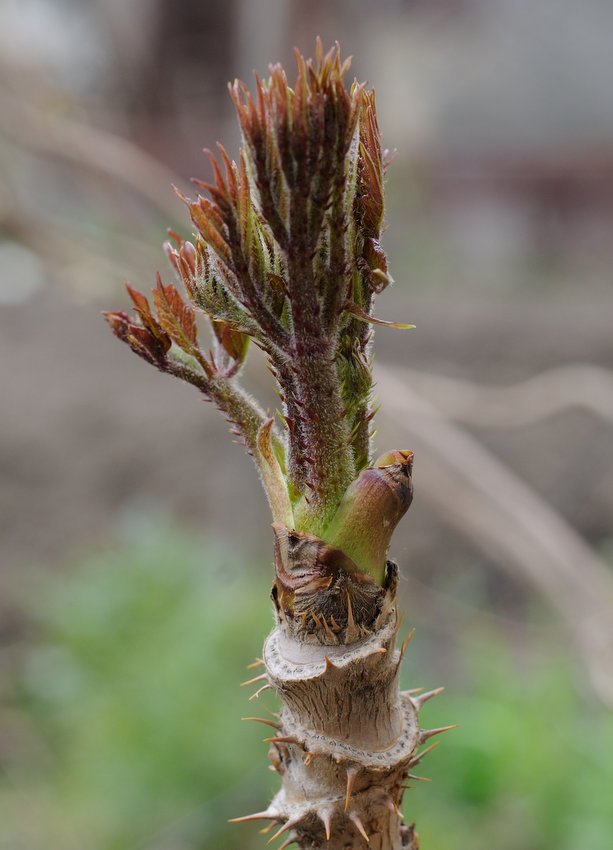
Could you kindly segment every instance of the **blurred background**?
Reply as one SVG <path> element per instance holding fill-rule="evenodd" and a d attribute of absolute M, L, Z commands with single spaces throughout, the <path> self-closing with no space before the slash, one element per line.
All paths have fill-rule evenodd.
<path fill-rule="evenodd" d="M 170 185 L 210 175 L 201 148 L 221 139 L 235 155 L 239 141 L 225 82 L 279 60 L 291 67 L 293 45 L 311 54 L 316 34 L 355 56 L 353 71 L 376 86 L 385 145 L 398 151 L 388 179 L 387 249 L 396 285 L 379 300 L 378 315 L 416 323 L 416 331 L 378 331 L 378 449 L 414 448 L 416 499 L 395 537 L 406 629 L 418 627 L 403 673 L 405 687 L 446 685 L 446 693 L 425 709 L 429 725 L 461 724 L 422 765 L 432 784 L 420 783 L 405 796 L 406 818 L 417 821 L 424 849 L 610 850 L 613 839 L 613 284 L 613 5 L 605 0 L 224 0 L 0 0 L 0 849 L 5 850 L 258 850 L 267 842 L 252 825 L 229 826 L 225 819 L 261 809 L 275 787 L 258 730 L 239 718 L 256 712 L 239 684 L 270 626 L 271 537 L 268 512 L 255 472 L 228 435 L 226 423 L 193 390 L 156 373 L 112 338 L 98 312 L 124 306 L 123 278 L 146 290 L 165 263 L 161 247 L 167 226 L 189 235 L 189 222 Z M 246 383 L 266 400 L 272 399 L 264 366 L 254 357 Z"/>

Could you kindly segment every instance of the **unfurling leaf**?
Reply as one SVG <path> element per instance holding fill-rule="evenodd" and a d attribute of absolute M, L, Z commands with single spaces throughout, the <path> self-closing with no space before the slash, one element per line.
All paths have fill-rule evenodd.
<path fill-rule="evenodd" d="M 359 205 L 364 236 L 378 239 L 380 235 L 383 221 L 384 207 L 383 184 L 384 169 L 383 154 L 379 129 L 376 112 L 375 92 L 371 90 L 364 92 L 360 121 L 359 180 Z"/>
<path fill-rule="evenodd" d="M 215 336 L 218 342 L 229 358 L 238 366 L 242 365 L 247 354 L 249 341 L 249 337 L 245 334 L 237 330 L 226 322 L 218 320 L 213 320 L 212 325 Z"/>
<path fill-rule="evenodd" d="M 193 307 L 185 302 L 179 293 L 171 283 L 165 287 L 158 273 L 156 286 L 153 292 L 153 299 L 159 323 L 176 345 L 188 354 L 194 354 L 197 349 L 198 331 L 196 324 L 196 315 Z"/>
<path fill-rule="evenodd" d="M 133 288 L 130 284 L 126 282 L 126 289 L 134 305 L 137 314 L 143 326 L 147 328 L 153 335 L 157 337 L 161 330 L 158 323 L 153 316 L 148 299 L 139 291 Z"/>
<path fill-rule="evenodd" d="M 262 425 L 257 436 L 257 456 L 258 466 L 274 520 L 289 528 L 294 528 L 294 518 L 285 477 L 274 448 L 272 440 L 272 429 L 274 420 L 270 417 Z"/>
<path fill-rule="evenodd" d="M 126 284 L 126 288 L 134 305 L 137 316 L 133 319 L 126 311 L 104 312 L 103 315 L 116 337 L 127 343 L 136 354 L 159 368 L 164 369 L 166 362 L 166 355 L 171 345 L 171 339 L 156 320 L 152 313 L 147 298 L 137 290 Z"/>

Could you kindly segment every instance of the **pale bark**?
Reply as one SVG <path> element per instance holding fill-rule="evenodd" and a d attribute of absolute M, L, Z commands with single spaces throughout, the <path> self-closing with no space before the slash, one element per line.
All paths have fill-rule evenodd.
<path fill-rule="evenodd" d="M 413 827 L 403 825 L 400 809 L 406 785 L 412 778 L 410 771 L 426 753 L 417 754 L 418 747 L 441 730 L 420 730 L 418 713 L 423 703 L 440 691 L 421 694 L 398 691 L 398 672 L 407 643 L 401 648 L 396 647 L 399 625 L 395 601 L 396 567 L 389 562 L 387 588 L 381 591 L 375 619 L 360 624 L 349 608 L 349 618 L 337 632 L 345 642 L 348 631 L 351 642 L 339 643 L 327 628 L 294 634 L 274 592 L 278 613 L 277 625 L 264 644 L 263 659 L 265 671 L 258 680 L 276 691 L 282 702 L 276 733 L 270 738 L 269 758 L 282 779 L 282 787 L 266 811 L 243 819 L 268 818 L 280 824 L 274 835 L 284 839 L 281 848 L 295 843 L 303 850 L 418 850 L 418 839 Z M 343 594 L 350 578 L 343 575 Z M 320 623 L 324 616 L 315 614 L 315 623 Z"/>

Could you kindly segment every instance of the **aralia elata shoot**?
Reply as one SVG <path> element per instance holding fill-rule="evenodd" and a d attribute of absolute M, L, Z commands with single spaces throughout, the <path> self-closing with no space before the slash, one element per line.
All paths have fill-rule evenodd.
<path fill-rule="evenodd" d="M 375 459 L 371 442 L 376 405 L 373 393 L 372 348 L 375 325 L 406 329 L 414 326 L 375 318 L 374 300 L 393 282 L 380 241 L 384 217 L 384 180 L 390 157 L 382 148 L 374 91 L 361 82 L 345 83 L 351 62 L 342 60 L 338 45 L 325 54 L 318 39 L 314 61 L 296 51 L 297 75 L 292 87 L 281 65 L 271 66 L 266 80 L 256 76 L 254 94 L 239 80 L 229 86 L 244 141 L 235 162 L 221 145 L 211 154 L 212 182 L 195 181 L 195 197 L 182 195 L 195 230 L 191 242 L 172 232 L 165 248 L 175 281 L 166 283 L 159 274 L 151 301 L 128 285 L 133 310 L 104 313 L 114 333 L 150 364 L 191 384 L 220 409 L 254 461 L 272 512 L 275 576 L 272 592 L 276 623 L 256 664 L 263 669 L 243 684 L 256 687 L 252 699 L 268 688 L 277 692 L 282 706 L 276 719 L 245 717 L 268 726 L 269 761 L 281 777 L 281 788 L 265 810 L 234 821 L 268 820 L 272 837 L 305 850 L 367 847 L 377 850 L 417 850 L 416 829 L 403 824 L 401 806 L 407 783 L 420 778 L 412 772 L 431 748 L 419 749 L 432 737 L 453 727 L 422 730 L 418 715 L 424 703 L 440 692 L 398 691 L 398 670 L 408 643 L 396 649 L 399 621 L 396 599 L 398 569 L 387 555 L 394 529 L 411 504 L 413 452 L 393 449 Z M 280 397 L 280 409 L 270 415 L 242 388 L 239 377 L 251 343 L 265 354 Z M 198 317 L 208 320 L 208 340 L 203 342 Z"/>

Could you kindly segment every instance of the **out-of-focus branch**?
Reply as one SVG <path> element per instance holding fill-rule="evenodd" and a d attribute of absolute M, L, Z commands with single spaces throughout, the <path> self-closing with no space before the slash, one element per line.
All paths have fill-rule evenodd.
<path fill-rule="evenodd" d="M 403 370 L 403 376 L 414 390 L 437 407 L 441 413 L 452 419 L 484 427 L 504 428 L 530 424 L 572 408 L 579 408 L 595 414 L 613 424 L 613 373 L 600 367 L 579 363 L 548 370 L 523 382 L 506 387 L 488 387 L 464 380 L 412 370 Z"/>
<path fill-rule="evenodd" d="M 379 368 L 377 379 L 384 414 L 393 426 L 410 435 L 411 446 L 416 452 L 420 493 L 430 500 L 446 520 L 504 565 L 517 569 L 551 601 L 571 628 L 584 654 L 594 687 L 603 701 L 613 706 L 613 580 L 606 565 L 568 524 L 524 482 L 473 438 L 446 419 L 442 413 L 407 384 L 405 374 Z"/>
<path fill-rule="evenodd" d="M 38 214 L 34 204 L 27 209 L 18 201 L 13 200 L 6 208 L 0 203 L 0 230 L 35 252 L 43 262 L 48 273 L 55 282 L 78 292 L 80 297 L 95 298 L 108 289 L 108 280 L 117 280 L 123 277 L 138 279 L 144 270 L 153 265 L 153 253 L 148 251 L 147 246 L 122 234 L 115 241 L 124 249 L 120 260 L 91 239 L 87 240 L 72 238 L 68 222 L 64 226 L 59 216 L 53 220 Z"/>
<path fill-rule="evenodd" d="M 0 132 L 29 150 L 62 158 L 78 166 L 98 171 L 115 179 L 132 189 L 144 198 L 170 221 L 178 220 L 181 208 L 170 188 L 172 184 L 179 185 L 183 182 L 175 173 L 128 140 L 100 128 L 96 128 L 64 116 L 56 116 L 42 110 L 5 91 L 0 92 Z"/>

